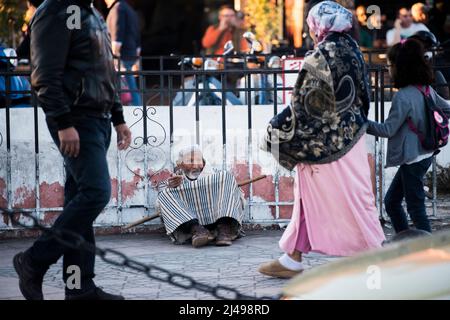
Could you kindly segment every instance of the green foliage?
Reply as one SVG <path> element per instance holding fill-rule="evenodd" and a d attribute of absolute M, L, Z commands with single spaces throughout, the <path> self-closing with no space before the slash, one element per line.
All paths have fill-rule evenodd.
<path fill-rule="evenodd" d="M 24 15 L 27 9 L 26 5 L 26 1 L 22 0 L 0 0 L 0 42 L 4 43 L 8 45 L 13 45 L 14 39 L 18 39 L 20 35 L 21 29 L 24 22 Z"/>
<path fill-rule="evenodd" d="M 267 46 L 272 44 L 279 39 L 278 38 L 280 31 L 280 6 L 276 4 L 276 2 L 272 0 L 246 0 L 244 10 L 248 16 L 248 22 L 250 23 L 252 30 L 255 34 L 257 39 Z"/>

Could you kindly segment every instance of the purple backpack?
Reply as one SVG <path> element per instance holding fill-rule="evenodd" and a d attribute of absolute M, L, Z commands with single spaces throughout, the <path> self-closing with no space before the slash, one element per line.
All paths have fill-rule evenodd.
<path fill-rule="evenodd" d="M 418 137 L 423 148 L 430 151 L 435 151 L 435 154 L 439 153 L 439 149 L 446 145 L 448 143 L 449 131 L 449 120 L 442 110 L 433 100 L 430 93 L 430 89 L 429 85 L 424 88 L 421 86 L 416 86 L 419 91 L 423 94 L 425 103 L 425 113 L 426 117 L 425 120 L 427 127 L 427 132 L 424 133 L 419 131 L 412 121 L 410 117 L 406 120 L 411 131 L 413 131 Z"/>

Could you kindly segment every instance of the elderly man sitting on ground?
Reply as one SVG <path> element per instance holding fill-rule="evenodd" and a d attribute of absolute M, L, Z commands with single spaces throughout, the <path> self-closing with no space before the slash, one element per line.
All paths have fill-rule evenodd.
<path fill-rule="evenodd" d="M 243 217 L 243 195 L 233 175 L 226 171 L 215 173 L 209 171 L 200 149 L 196 145 L 180 151 L 176 164 L 175 173 L 167 180 L 167 188 L 160 192 L 158 196 L 158 203 L 163 221 L 168 235 L 177 243 L 184 243 L 191 240 L 193 247 L 202 247 L 215 240 L 216 246 L 229 246 L 239 236 Z"/>

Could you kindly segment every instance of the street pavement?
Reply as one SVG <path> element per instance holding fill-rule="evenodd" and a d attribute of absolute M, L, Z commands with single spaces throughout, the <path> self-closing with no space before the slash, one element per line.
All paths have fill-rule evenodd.
<path fill-rule="evenodd" d="M 97 236 L 97 246 L 101 248 L 110 248 L 124 253 L 128 256 L 141 262 L 151 264 L 192 277 L 200 282 L 210 285 L 222 285 L 232 287 L 247 295 L 251 295 L 256 297 L 277 295 L 288 280 L 270 278 L 258 273 L 257 268 L 262 263 L 279 257 L 281 253 L 277 243 L 283 231 L 277 230 L 259 230 L 257 231 L 248 231 L 245 237 L 238 239 L 229 247 L 218 247 L 211 245 L 201 248 L 193 248 L 189 245 L 175 245 L 162 233 Z M 211 295 L 195 290 L 186 290 L 148 278 L 146 275 L 133 270 L 108 264 L 97 257 L 95 283 L 106 291 L 114 293 L 120 293 L 128 299 L 137 299 L 141 300 L 154 299 L 170 300 L 181 299 L 215 299 Z M 30 239 L 0 240 L 0 299 L 23 299 L 18 287 L 18 279 L 12 264 L 12 258 L 16 253 L 29 247 L 34 240 Z M 45 299 L 55 300 L 64 299 L 64 284 L 62 280 L 62 258 L 57 264 L 53 265 L 45 275 L 43 288 Z M 312 253 L 304 256 L 304 264 L 308 269 L 340 258 Z"/>

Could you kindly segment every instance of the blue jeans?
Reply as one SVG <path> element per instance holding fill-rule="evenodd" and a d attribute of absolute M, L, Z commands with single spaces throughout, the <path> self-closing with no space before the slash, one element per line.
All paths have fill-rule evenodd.
<path fill-rule="evenodd" d="M 55 229 L 60 228 L 80 234 L 88 242 L 95 245 L 93 222 L 109 202 L 111 194 L 111 185 L 106 156 L 111 137 L 111 120 L 85 116 L 75 119 L 75 126 L 80 138 L 80 151 L 77 158 L 64 156 L 66 175 L 64 194 L 64 209 L 62 213 L 56 220 L 52 228 Z M 95 275 L 94 272 L 95 254 L 82 250 L 68 249 L 53 239 L 43 234 L 26 253 L 37 272 L 45 272 L 51 264 L 55 264 L 62 255 L 63 259 L 63 279 L 65 283 L 72 273 L 67 273 L 69 266 L 74 265 L 80 267 L 81 289 L 66 289 L 66 294 L 81 294 L 92 290 L 95 286 L 93 279 Z M 59 148 L 58 130 L 55 123 L 49 120 L 47 122 L 52 138 Z"/>
<path fill-rule="evenodd" d="M 138 91 L 134 91 L 138 89 L 135 76 L 133 75 L 125 75 L 125 76 L 129 89 L 133 91 L 130 91 L 132 98 L 132 102 L 133 106 L 142 106 L 142 103 L 141 96 Z M 122 60 L 121 63 L 125 68 L 128 71 L 132 71 L 133 64 L 137 61 L 131 60 Z"/>
<path fill-rule="evenodd" d="M 384 199 L 385 207 L 386 211 L 390 218 L 396 233 L 409 229 L 408 224 L 407 217 L 402 206 L 403 197 L 405 199 L 407 210 L 415 227 L 420 230 L 431 232 L 431 228 L 430 223 L 426 215 L 425 202 L 425 196 L 423 178 L 432 162 L 432 156 L 419 162 L 408 165 L 407 164 L 401 165 L 393 179 Z"/>

